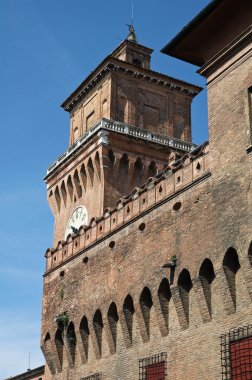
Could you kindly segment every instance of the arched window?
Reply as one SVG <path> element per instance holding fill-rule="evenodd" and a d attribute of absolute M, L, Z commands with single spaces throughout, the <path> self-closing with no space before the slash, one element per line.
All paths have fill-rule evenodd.
<path fill-rule="evenodd" d="M 68 348 L 69 348 L 69 352 L 71 359 L 72 363 L 69 364 L 74 365 L 75 361 L 76 349 L 76 337 L 75 330 L 74 326 L 72 322 L 70 322 L 68 326 L 66 335 Z"/>
<path fill-rule="evenodd" d="M 142 184 L 143 166 L 142 159 L 139 157 L 138 157 L 134 165 L 133 180 L 133 184 L 136 186 L 140 186 Z"/>
<path fill-rule="evenodd" d="M 66 182 L 62 181 L 61 188 L 61 192 L 64 203 L 66 206 L 67 198 L 67 194 L 66 190 L 65 183 Z"/>
<path fill-rule="evenodd" d="M 82 194 L 82 188 L 81 186 L 79 177 L 77 169 L 76 169 L 74 173 L 74 176 L 73 177 L 77 193 L 79 198 L 81 198 Z"/>
<path fill-rule="evenodd" d="M 95 165 L 96 169 L 99 179 L 101 178 L 101 166 L 99 154 L 100 153 L 96 152 L 95 159 Z"/>
<path fill-rule="evenodd" d="M 85 191 L 86 191 L 87 183 L 87 178 L 86 169 L 84 164 L 83 163 L 80 170 L 80 174 L 83 186 Z"/>
<path fill-rule="evenodd" d="M 236 275 L 239 269 L 240 269 L 240 265 L 237 253 L 235 249 L 231 247 L 227 251 L 224 257 L 223 262 L 223 268 L 226 278 L 228 286 L 231 296 L 234 307 L 236 310 L 236 280 L 235 282 Z"/>
<path fill-rule="evenodd" d="M 148 289 L 150 288 L 145 287 L 142 292 L 140 296 L 140 305 L 147 333 L 148 337 L 150 337 L 150 312 L 153 304 L 150 290 Z"/>
<path fill-rule="evenodd" d="M 178 278 L 178 287 L 181 301 L 183 308 L 184 313 L 187 323 L 188 325 L 189 323 L 189 293 L 192 288 L 192 283 L 191 279 L 190 274 L 187 269 L 183 269 Z"/>
<path fill-rule="evenodd" d="M 114 302 L 112 302 L 110 306 L 107 314 L 109 326 L 113 341 L 115 350 L 116 350 L 117 334 L 117 323 L 119 319 L 117 311 L 117 308 Z"/>
<path fill-rule="evenodd" d="M 55 198 L 58 209 L 58 211 L 60 211 L 61 205 L 61 199 L 59 189 L 57 185 L 55 191 L 54 195 L 55 193 Z"/>
<path fill-rule="evenodd" d="M 151 177 L 155 177 L 157 174 L 157 167 L 155 161 L 151 161 L 151 162 L 148 168 L 147 178 Z"/>
<path fill-rule="evenodd" d="M 159 287 L 158 290 L 158 295 L 160 306 L 165 323 L 165 324 L 168 330 L 169 316 L 169 304 L 171 297 L 171 295 L 170 286 L 168 281 L 165 277 L 161 282 Z"/>
<path fill-rule="evenodd" d="M 62 336 L 62 333 L 60 329 L 59 328 L 56 332 L 55 337 L 55 344 L 58 358 L 60 366 L 60 370 L 62 370 L 63 360 L 63 352 L 64 344 Z"/>
<path fill-rule="evenodd" d="M 89 158 L 88 163 L 88 170 L 91 183 L 92 186 L 94 182 L 94 170 L 93 163 L 91 158 Z"/>
<path fill-rule="evenodd" d="M 55 365 L 53 360 L 53 356 L 51 348 L 51 338 L 49 332 L 48 332 L 45 337 L 43 346 L 41 347 L 46 360 L 48 366 L 50 370 L 51 374 L 55 374 Z"/>
<path fill-rule="evenodd" d="M 212 263 L 209 259 L 205 259 L 202 264 L 199 271 L 199 276 L 203 290 L 207 305 L 210 316 L 212 315 L 212 302 L 211 285 L 215 277 L 214 269 Z"/>
<path fill-rule="evenodd" d="M 132 297 L 129 295 L 128 294 L 124 301 L 123 306 L 123 311 L 126 324 L 130 341 L 132 343 L 133 324 L 133 316 L 135 311 Z"/>
<path fill-rule="evenodd" d="M 89 341 L 89 337 L 90 333 L 88 325 L 88 321 L 86 317 L 84 316 L 81 321 L 80 326 L 80 333 L 82 341 L 84 351 L 86 359 L 86 362 L 88 359 Z"/>
<path fill-rule="evenodd" d="M 101 311 L 98 309 L 95 313 L 93 320 L 93 325 L 96 337 L 96 339 L 99 351 L 99 355 L 103 354 L 102 353 L 102 337 L 103 323 Z"/>
<path fill-rule="evenodd" d="M 67 181 L 67 185 L 68 191 L 71 199 L 72 201 L 73 195 L 73 186 L 71 177 L 69 174 Z"/>
<path fill-rule="evenodd" d="M 120 161 L 117 179 L 117 182 L 119 186 L 119 188 L 122 193 L 127 191 L 126 190 L 128 185 L 128 179 L 129 163 L 128 156 L 125 152 L 121 157 Z"/>

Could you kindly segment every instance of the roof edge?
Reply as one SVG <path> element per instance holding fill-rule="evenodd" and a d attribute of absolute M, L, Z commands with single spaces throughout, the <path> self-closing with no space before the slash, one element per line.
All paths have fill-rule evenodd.
<path fill-rule="evenodd" d="M 186 34 L 199 24 L 217 7 L 223 0 L 212 0 L 211 2 L 186 25 L 185 25 L 179 33 L 167 44 L 161 49 L 161 52 L 165 54 L 172 55 L 170 52 L 179 41 L 183 39 Z"/>

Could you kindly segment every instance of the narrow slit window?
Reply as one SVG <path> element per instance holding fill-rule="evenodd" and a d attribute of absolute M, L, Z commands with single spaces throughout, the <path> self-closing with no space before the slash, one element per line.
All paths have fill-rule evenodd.
<path fill-rule="evenodd" d="M 248 98 L 249 114 L 249 144 L 252 145 L 252 85 L 248 90 Z"/>

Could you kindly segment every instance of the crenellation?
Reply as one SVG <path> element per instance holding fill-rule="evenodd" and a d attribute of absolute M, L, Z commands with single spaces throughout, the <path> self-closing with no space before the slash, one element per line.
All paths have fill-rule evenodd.
<path fill-rule="evenodd" d="M 188 160 L 184 159 L 179 166 L 172 167 L 173 175 L 172 175 L 169 167 L 163 171 L 162 176 L 159 175 L 156 177 L 147 181 L 146 185 L 141 188 L 135 188 L 129 197 L 120 199 L 117 203 L 115 210 L 106 210 L 101 218 L 92 218 L 87 229 L 82 227 L 79 231 L 78 235 L 72 235 L 72 240 L 67 239 L 67 245 L 72 245 L 71 255 L 77 253 L 82 249 L 110 233 L 130 220 L 156 204 L 197 180 L 207 173 L 208 169 L 205 164 L 207 155 L 206 145 L 202 149 L 201 156 L 196 159 L 192 156 L 187 156 L 190 161 L 188 165 Z M 198 163 L 201 163 L 200 174 L 196 167 Z M 58 257 L 53 266 L 55 267 L 56 263 L 62 263 Z M 69 251 L 67 257 L 71 254 Z M 60 249 L 56 246 L 56 250 Z M 202 171 L 205 167 L 205 172 Z M 187 174 L 190 173 L 191 177 Z"/>

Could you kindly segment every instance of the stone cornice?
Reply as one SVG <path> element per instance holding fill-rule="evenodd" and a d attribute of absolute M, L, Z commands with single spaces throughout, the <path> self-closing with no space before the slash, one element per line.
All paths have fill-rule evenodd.
<path fill-rule="evenodd" d="M 84 145 L 94 136 L 100 131 L 105 131 L 118 133 L 127 136 L 134 137 L 140 140 L 147 141 L 158 145 L 172 148 L 176 150 L 181 151 L 186 153 L 191 151 L 197 147 L 195 144 L 178 139 L 163 135 L 158 134 L 144 129 L 133 126 L 128 125 L 124 123 L 106 119 L 102 118 L 90 129 L 79 139 L 66 150 L 53 164 L 49 166 L 45 179 L 46 180 L 68 160 L 72 156 L 77 154 Z"/>
<path fill-rule="evenodd" d="M 172 90 L 185 93 L 192 97 L 196 96 L 202 89 L 201 87 L 195 85 L 160 73 L 137 66 L 110 56 L 108 56 L 77 88 L 61 105 L 65 111 L 71 112 L 78 103 L 109 73 L 113 71 L 119 71 L 137 79 L 153 83 L 162 87 Z"/>

